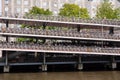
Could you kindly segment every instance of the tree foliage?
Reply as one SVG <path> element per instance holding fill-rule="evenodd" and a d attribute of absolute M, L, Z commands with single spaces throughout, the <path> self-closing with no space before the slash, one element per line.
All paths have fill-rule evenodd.
<path fill-rule="evenodd" d="M 37 7 L 38 6 L 34 6 L 34 8 L 33 6 L 31 10 L 29 10 L 28 14 L 32 14 L 37 15 L 37 14 L 44 15 L 52 15 L 52 12 L 48 9 L 45 10 L 45 9 Z"/>
<path fill-rule="evenodd" d="M 117 17 L 117 19 L 120 19 L 120 8 L 118 8 L 114 10 L 115 14 Z"/>
<path fill-rule="evenodd" d="M 102 19 L 104 18 L 109 19 L 118 19 L 120 15 L 120 9 L 119 8 L 115 9 L 114 10 L 113 5 L 107 0 L 105 0 L 98 6 L 97 11 L 96 17 Z"/>
<path fill-rule="evenodd" d="M 61 16 L 74 17 L 87 18 L 89 18 L 89 16 L 88 12 L 86 8 L 81 8 L 77 5 L 75 4 L 64 4 L 62 8 L 60 10 L 59 15 Z"/>

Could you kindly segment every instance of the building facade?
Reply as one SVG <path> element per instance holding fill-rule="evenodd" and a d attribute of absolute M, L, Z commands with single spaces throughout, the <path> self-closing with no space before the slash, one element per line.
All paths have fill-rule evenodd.
<path fill-rule="evenodd" d="M 80 7 L 87 8 L 91 17 L 94 17 L 95 15 L 96 10 L 98 5 L 99 5 L 101 1 L 104 1 L 102 0 L 2 0 L 2 9 L 1 7 L 2 11 L 1 10 L 2 14 L 3 15 L 5 16 L 13 14 L 20 15 L 20 16 L 29 11 L 30 8 L 31 10 L 31 7 L 36 6 L 46 9 L 48 9 L 52 11 L 54 15 L 57 15 L 59 13 L 59 9 L 66 3 L 71 3 L 79 5 Z M 119 7 L 120 2 L 119 4 L 118 0 L 110 0 L 110 1 L 113 5 L 115 7 Z"/>

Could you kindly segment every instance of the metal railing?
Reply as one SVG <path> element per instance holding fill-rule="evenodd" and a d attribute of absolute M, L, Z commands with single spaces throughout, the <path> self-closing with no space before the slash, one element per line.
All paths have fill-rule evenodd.
<path fill-rule="evenodd" d="M 92 29 L 88 30 L 84 30 L 84 29 L 79 32 L 78 31 L 73 29 L 63 30 L 59 29 L 47 30 L 38 29 L 28 28 L 1 28 L 1 33 L 6 33 L 21 34 L 30 34 L 31 36 L 34 35 L 45 35 L 49 37 L 50 36 L 55 36 L 60 37 L 58 36 L 69 37 L 75 37 L 90 38 L 94 38 L 107 39 L 111 39 L 120 40 L 120 34 L 119 36 L 120 32 L 119 34 L 118 31 L 115 33 L 111 35 L 108 30 L 106 30 L 102 32 L 100 30 Z M 101 34 L 102 33 L 104 34 Z"/>
<path fill-rule="evenodd" d="M 42 44 L 36 43 L 38 44 L 34 43 L 22 42 L 21 43 L 15 42 L 7 42 L 9 43 L 5 42 L 0 42 L 0 48 L 3 49 L 19 49 L 23 50 L 21 49 L 26 50 L 24 49 L 31 50 L 43 50 L 50 51 L 48 50 L 53 51 L 67 51 L 72 52 L 70 51 L 77 52 L 89 52 L 104 53 L 119 54 L 120 52 L 120 48 L 116 47 L 112 48 L 114 47 L 105 47 L 103 48 L 95 46 L 87 46 L 75 45 L 59 44 L 60 45 L 56 44 L 52 45 L 54 44 Z"/>
<path fill-rule="evenodd" d="M 120 20 L 116 19 L 83 19 L 76 17 L 72 17 L 58 16 L 54 16 L 40 15 L 36 15 L 31 14 L 23 16 L 13 15 L 9 15 L 6 17 L 15 18 L 19 18 L 26 19 L 30 19 L 43 20 L 56 21 L 69 22 L 83 23 L 87 23 L 100 24 L 113 25 L 120 25 Z M 7 16 L 3 16 L 1 17 L 5 17 Z"/>

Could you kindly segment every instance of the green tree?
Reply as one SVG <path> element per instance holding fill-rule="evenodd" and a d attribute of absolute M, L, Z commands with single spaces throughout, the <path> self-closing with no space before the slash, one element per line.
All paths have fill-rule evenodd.
<path fill-rule="evenodd" d="M 44 12 L 44 15 L 52 15 L 52 12 L 48 9 L 47 8 Z"/>
<path fill-rule="evenodd" d="M 116 8 L 114 11 L 117 18 L 118 19 L 120 19 L 120 8 Z"/>
<path fill-rule="evenodd" d="M 112 5 L 108 0 L 105 0 L 98 6 L 97 11 L 96 17 L 102 19 L 104 18 L 109 19 L 118 19 L 120 14 L 120 9 L 118 8 L 119 9 L 114 9 Z"/>
<path fill-rule="evenodd" d="M 33 6 L 35 7 L 31 7 L 33 8 L 29 10 L 28 14 L 32 14 L 37 15 L 37 14 L 44 15 L 52 15 L 52 12 L 48 9 L 45 10 L 45 9 L 37 7 L 38 6 Z"/>
<path fill-rule="evenodd" d="M 88 12 L 87 8 L 80 8 L 79 15 L 80 18 L 89 18 L 90 17 Z"/>
<path fill-rule="evenodd" d="M 59 14 L 61 16 L 74 17 L 87 18 L 89 18 L 89 16 L 88 12 L 86 8 L 80 8 L 78 5 L 74 4 L 65 4 L 62 6 L 64 7 L 60 9 Z"/>

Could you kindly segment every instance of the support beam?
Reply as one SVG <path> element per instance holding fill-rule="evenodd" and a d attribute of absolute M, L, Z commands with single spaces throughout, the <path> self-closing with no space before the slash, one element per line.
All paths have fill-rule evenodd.
<path fill-rule="evenodd" d="M 46 29 L 46 25 L 47 26 L 45 22 L 44 22 L 42 26 L 43 26 L 43 30 Z"/>
<path fill-rule="evenodd" d="M 8 52 L 6 50 L 5 62 L 6 67 L 8 64 Z"/>
<path fill-rule="evenodd" d="M 77 32 L 80 32 L 80 25 L 77 25 Z"/>
<path fill-rule="evenodd" d="M 7 19 L 6 24 L 6 28 L 10 27 L 9 26 L 9 21 Z M 6 38 L 6 42 L 10 41 L 9 40 L 7 35 Z"/>
<path fill-rule="evenodd" d="M 8 66 L 4 66 L 3 70 L 4 68 L 3 72 L 7 73 L 8 72 L 10 71 L 10 67 Z"/>
<path fill-rule="evenodd" d="M 42 26 L 43 26 L 43 30 L 45 30 L 47 25 L 45 22 L 44 22 Z M 42 39 L 43 45 L 46 41 L 46 39 Z"/>
<path fill-rule="evenodd" d="M 2 57 L 3 53 L 2 55 L 3 51 L 1 49 L 0 51 L 0 58 L 2 58 Z"/>
<path fill-rule="evenodd" d="M 9 26 L 9 21 L 7 19 L 6 24 L 6 28 L 10 27 Z"/>
<path fill-rule="evenodd" d="M 83 68 L 82 60 L 82 56 L 80 55 L 79 54 L 78 61 L 78 70 L 82 70 Z"/>
<path fill-rule="evenodd" d="M 3 70 L 4 68 L 3 72 L 9 72 L 10 70 L 10 68 L 8 64 L 8 52 L 6 51 L 5 64 Z"/>
<path fill-rule="evenodd" d="M 42 71 L 45 72 L 47 71 L 47 65 L 42 65 Z"/>
<path fill-rule="evenodd" d="M 116 62 L 112 62 L 112 68 L 113 70 L 117 68 L 117 63 Z"/>
<path fill-rule="evenodd" d="M 83 70 L 83 64 L 78 64 L 78 70 Z"/>
<path fill-rule="evenodd" d="M 36 51 L 34 57 L 35 55 L 35 59 L 38 55 L 38 53 Z"/>
<path fill-rule="evenodd" d="M 46 60 L 46 53 L 43 53 L 43 61 L 42 70 L 43 72 L 47 71 L 47 67 Z"/>
<path fill-rule="evenodd" d="M 115 28 L 111 27 L 109 29 L 109 34 L 112 35 L 114 34 L 114 29 Z"/>
<path fill-rule="evenodd" d="M 35 43 L 39 42 L 38 41 L 38 38 L 36 38 Z"/>
<path fill-rule="evenodd" d="M 116 64 L 115 59 L 113 55 L 112 58 L 111 67 L 113 70 L 117 68 L 117 62 Z"/>

